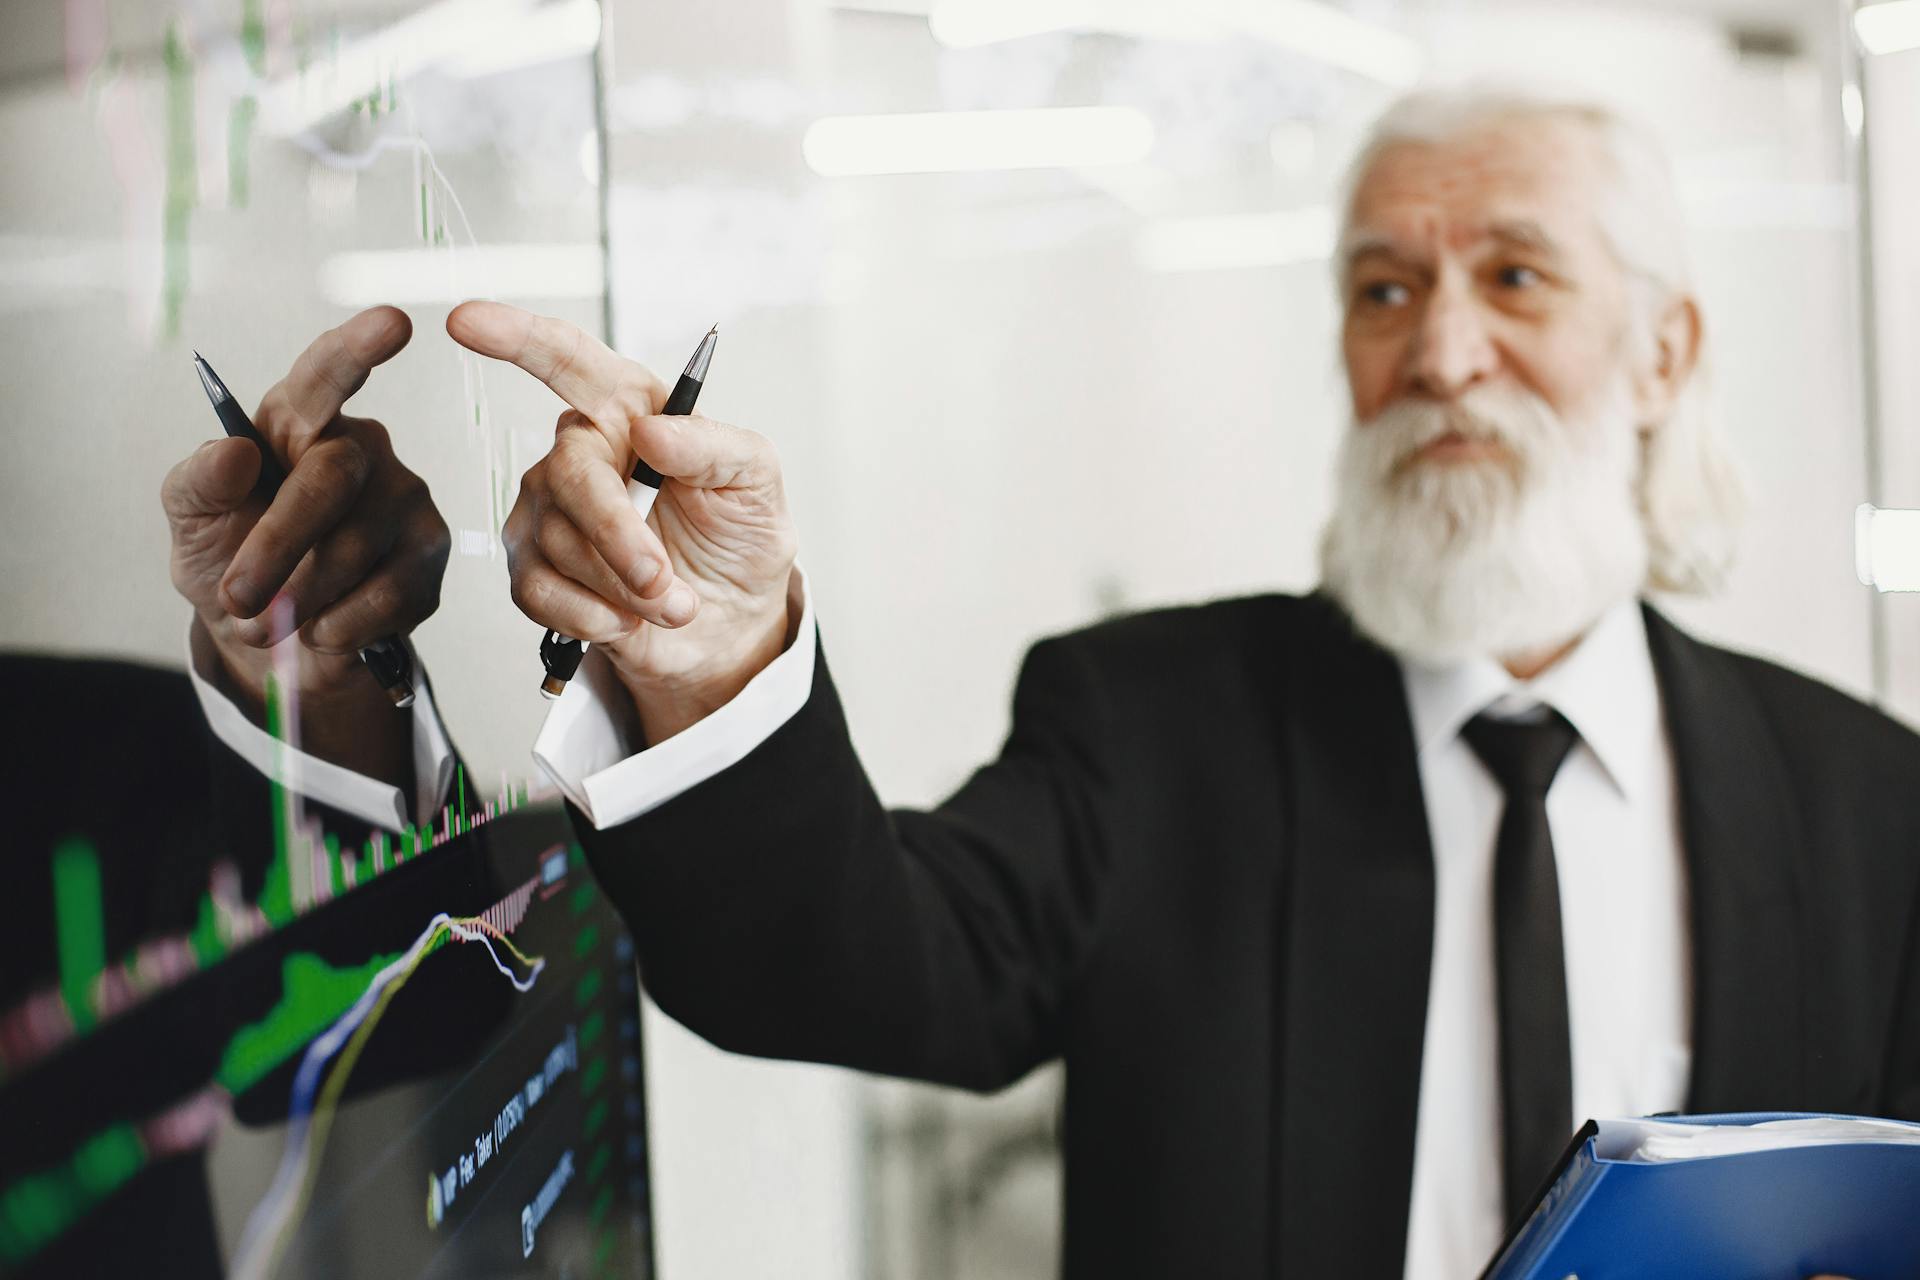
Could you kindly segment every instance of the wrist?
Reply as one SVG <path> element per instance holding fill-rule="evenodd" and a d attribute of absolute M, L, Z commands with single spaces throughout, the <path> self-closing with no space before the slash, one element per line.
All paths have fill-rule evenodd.
<path fill-rule="evenodd" d="M 645 742 L 655 746 L 726 706 L 790 645 L 799 613 L 784 596 L 746 620 L 730 621 L 723 630 L 734 642 L 720 653 L 704 657 L 696 666 L 670 672 L 646 665 L 623 662 L 618 654 L 609 654 L 616 675 L 634 701 Z"/>
<path fill-rule="evenodd" d="M 197 611 L 189 639 L 196 667 L 255 724 L 265 727 L 267 678 L 276 674 L 278 648 L 257 648 L 239 639 L 231 627 L 223 625 L 224 615 L 212 623 Z M 297 696 L 308 717 L 328 718 L 360 714 L 362 703 L 376 703 L 377 684 L 368 678 L 357 655 L 323 655 L 307 650 L 297 637 L 290 637 L 281 644 L 291 647 L 293 688 L 282 690 L 283 694 Z"/>
<path fill-rule="evenodd" d="M 272 651 L 245 645 L 219 620 L 211 622 L 197 610 L 190 632 L 190 649 L 195 666 L 210 683 L 232 702 L 257 726 L 265 723 L 265 682 L 272 668 Z"/>
<path fill-rule="evenodd" d="M 220 627 L 197 614 L 190 633 L 190 654 L 195 670 L 257 727 L 274 733 L 309 755 L 398 788 L 405 797 L 415 789 L 413 757 L 414 720 L 412 714 L 396 711 L 376 680 L 363 670 L 358 656 L 318 654 L 306 649 L 296 636 L 285 640 L 294 669 L 278 727 L 268 724 L 265 693 L 267 679 L 275 666 L 275 651 L 252 648 L 229 634 L 222 640 Z M 293 699 L 298 700 L 298 716 L 287 713 Z"/>

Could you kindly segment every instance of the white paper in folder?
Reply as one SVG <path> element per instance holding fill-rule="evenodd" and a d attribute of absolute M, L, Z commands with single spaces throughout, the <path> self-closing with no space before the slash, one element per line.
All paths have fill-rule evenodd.
<path fill-rule="evenodd" d="M 1870 1142 L 1920 1144 L 1920 1125 L 1887 1120 L 1835 1116 L 1771 1119 L 1748 1124 L 1703 1125 L 1656 1119 L 1599 1121 L 1595 1149 L 1602 1158 L 1650 1163 L 1697 1159 L 1795 1147 Z"/>

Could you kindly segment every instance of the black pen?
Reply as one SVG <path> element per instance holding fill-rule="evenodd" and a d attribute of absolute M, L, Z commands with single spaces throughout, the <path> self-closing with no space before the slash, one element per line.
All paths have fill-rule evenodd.
<path fill-rule="evenodd" d="M 583 657 L 586 644 L 548 629 L 539 648 L 545 672 L 540 688 L 543 696 L 549 699 L 559 698 L 576 672 Z M 702 340 L 677 381 L 661 413 L 665 416 L 684 416 L 692 413 L 702 388 L 717 341 L 717 323 Z M 626 487 L 634 507 L 644 519 L 657 497 L 664 478 L 643 460 L 637 460 Z"/>
<path fill-rule="evenodd" d="M 261 470 L 255 485 L 271 499 L 286 476 L 268 442 L 257 429 L 210 365 L 195 351 L 193 358 L 195 368 L 227 436 L 251 439 L 261 455 Z M 410 652 L 398 636 L 389 636 L 359 650 L 359 656 L 397 708 L 412 706 L 416 695 L 411 681 L 412 661 Z"/>

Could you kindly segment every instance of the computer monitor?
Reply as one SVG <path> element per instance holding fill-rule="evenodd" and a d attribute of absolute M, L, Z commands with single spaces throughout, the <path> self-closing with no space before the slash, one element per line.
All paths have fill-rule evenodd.
<path fill-rule="evenodd" d="M 57 842 L 49 863 L 59 973 L 0 1017 L 0 1274 L 302 1277 L 651 1276 L 653 1267 L 641 1035 L 633 944 L 592 878 L 564 816 L 554 805 L 523 805 L 510 789 L 490 803 L 450 807 L 433 830 L 374 836 L 351 851 L 310 825 L 303 834 L 287 797 L 268 866 L 246 878 L 215 859 L 191 928 L 112 956 L 101 943 L 115 865 L 82 839 Z"/>

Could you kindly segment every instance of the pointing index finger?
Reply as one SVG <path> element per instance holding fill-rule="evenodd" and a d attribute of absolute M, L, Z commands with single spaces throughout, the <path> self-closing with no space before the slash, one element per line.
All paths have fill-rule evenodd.
<path fill-rule="evenodd" d="M 480 300 L 462 303 L 448 315 L 447 330 L 456 341 L 479 354 L 513 363 L 547 384 L 568 405 L 591 418 L 596 416 L 620 385 L 639 383 L 653 402 L 659 398 L 659 382 L 638 363 L 625 359 L 572 323 L 499 302 Z"/>
<path fill-rule="evenodd" d="M 276 397 L 313 433 L 332 421 L 349 397 L 363 386 L 373 368 L 394 356 L 410 339 L 411 324 L 406 314 L 393 306 L 378 306 L 363 311 L 320 335 L 296 360 L 286 377 L 269 395 L 269 399 Z"/>

